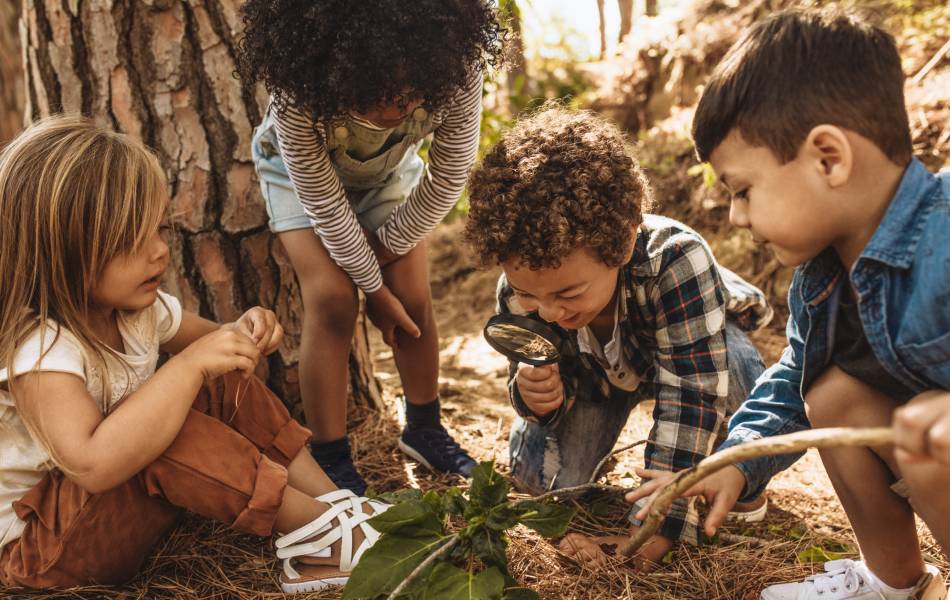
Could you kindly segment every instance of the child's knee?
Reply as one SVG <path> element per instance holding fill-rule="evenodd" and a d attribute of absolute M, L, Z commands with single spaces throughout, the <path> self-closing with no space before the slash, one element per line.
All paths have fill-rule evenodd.
<path fill-rule="evenodd" d="M 840 427 L 844 426 L 861 427 L 884 426 L 890 422 L 893 404 L 891 400 L 835 366 L 831 366 L 811 385 L 804 397 L 806 412 L 812 427 Z"/>
<path fill-rule="evenodd" d="M 424 330 L 434 323 L 431 296 L 426 289 L 426 292 L 415 297 L 409 298 L 403 301 L 403 305 L 409 315 L 412 319 L 420 328 Z"/>
<path fill-rule="evenodd" d="M 357 297 L 351 290 L 339 290 L 314 288 L 301 290 L 306 318 L 314 321 L 322 334 L 343 337 L 348 339 L 352 337 L 359 308 Z"/>
<path fill-rule="evenodd" d="M 910 461 L 898 459 L 898 466 L 905 482 L 910 491 L 910 496 L 915 505 L 922 504 L 934 504 L 942 507 L 946 505 L 946 497 L 950 490 L 950 467 L 936 461 Z"/>

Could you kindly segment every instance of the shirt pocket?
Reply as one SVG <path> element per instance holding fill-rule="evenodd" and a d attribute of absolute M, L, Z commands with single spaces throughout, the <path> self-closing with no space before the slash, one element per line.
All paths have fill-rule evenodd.
<path fill-rule="evenodd" d="M 930 341 L 917 344 L 913 343 L 905 344 L 897 348 L 897 352 L 906 366 L 917 375 L 936 386 L 943 389 L 950 389 L 950 332 L 947 332 Z"/>

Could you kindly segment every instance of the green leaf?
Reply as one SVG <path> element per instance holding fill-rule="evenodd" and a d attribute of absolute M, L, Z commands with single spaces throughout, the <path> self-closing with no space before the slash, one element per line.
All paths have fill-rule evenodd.
<path fill-rule="evenodd" d="M 856 554 L 858 550 L 848 545 L 832 541 L 828 541 L 822 545 L 814 545 L 799 553 L 798 558 L 799 562 L 804 563 L 813 563 L 830 561 L 848 557 Z"/>
<path fill-rule="evenodd" d="M 444 562 L 438 562 L 426 579 L 427 585 L 417 597 L 421 600 L 496 600 L 500 599 L 504 590 L 505 579 L 501 572 L 496 568 L 492 567 L 476 575 Z"/>
<path fill-rule="evenodd" d="M 503 572 L 507 572 L 507 557 L 506 552 L 507 544 L 507 540 L 503 534 L 486 527 L 477 527 L 472 532 L 469 537 L 470 542 L 473 554 L 488 565 L 499 567 Z"/>
<path fill-rule="evenodd" d="M 515 508 L 506 502 L 491 509 L 485 519 L 485 525 L 489 528 L 498 531 L 503 531 L 515 526 L 519 521 L 519 515 Z"/>
<path fill-rule="evenodd" d="M 443 532 L 442 524 L 436 513 L 425 500 L 412 500 L 397 504 L 384 512 L 369 519 L 368 523 L 379 532 L 396 534 L 400 536 L 423 537 L 434 535 L 442 536 Z"/>
<path fill-rule="evenodd" d="M 545 504 L 530 500 L 517 503 L 516 508 L 519 513 L 519 522 L 536 531 L 544 537 L 558 537 L 564 534 L 571 520 L 576 513 L 576 509 L 556 504 Z"/>
<path fill-rule="evenodd" d="M 446 490 L 442 498 L 442 505 L 441 509 L 443 513 L 454 515 L 458 515 L 463 514 L 469 505 L 468 501 L 462 494 L 461 490 L 455 486 Z"/>
<path fill-rule="evenodd" d="M 493 461 L 485 461 L 476 466 L 472 473 L 472 482 L 469 495 L 472 507 L 478 510 L 485 511 L 507 500 L 510 484 L 495 470 Z"/>
<path fill-rule="evenodd" d="M 400 490 L 395 492 L 377 493 L 370 488 L 367 492 L 366 496 L 370 498 L 391 504 L 396 504 L 410 500 L 419 500 L 423 497 L 420 489 L 411 488 Z"/>
<path fill-rule="evenodd" d="M 373 546 L 366 551 L 352 572 L 343 593 L 342 600 L 354 600 L 364 598 L 372 598 L 389 593 L 405 579 L 429 554 L 438 549 L 445 537 L 434 534 L 427 537 L 402 537 L 385 533 Z"/>

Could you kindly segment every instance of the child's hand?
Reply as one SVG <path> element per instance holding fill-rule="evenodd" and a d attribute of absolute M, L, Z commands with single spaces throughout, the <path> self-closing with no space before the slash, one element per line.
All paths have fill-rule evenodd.
<path fill-rule="evenodd" d="M 735 504 L 745 486 L 745 477 L 739 469 L 732 465 L 722 469 L 702 480 L 686 491 L 683 496 L 703 496 L 711 507 L 704 524 L 704 531 L 711 537 L 725 521 L 729 512 Z M 649 495 L 649 501 L 636 513 L 636 518 L 642 521 L 646 519 L 653 502 L 661 489 L 671 482 L 675 476 L 673 472 L 642 469 L 636 469 L 637 476 L 650 480 L 625 496 L 626 500 L 632 503 Z"/>
<path fill-rule="evenodd" d="M 205 380 L 210 380 L 235 370 L 243 371 L 246 378 L 252 375 L 261 357 L 261 352 L 248 335 L 234 327 L 222 327 L 197 339 L 174 357 L 181 358 L 183 364 L 197 368 Z"/>
<path fill-rule="evenodd" d="M 607 566 L 611 563 L 624 558 L 618 551 L 621 545 L 627 541 L 629 537 L 616 535 L 595 537 L 577 533 L 568 533 L 558 545 L 559 550 L 565 555 L 590 568 L 602 568 Z M 654 535 L 643 545 L 632 559 L 635 569 L 643 574 L 653 571 L 661 562 L 663 558 L 673 545 L 672 540 L 660 535 Z M 639 528 L 632 525 L 629 536 L 635 535 Z"/>
<path fill-rule="evenodd" d="M 893 424 L 895 431 L 895 452 L 899 460 L 905 462 L 921 462 L 929 460 L 935 460 L 950 466 L 950 392 L 940 390 L 925 392 L 915 397 L 906 405 L 895 411 Z"/>
<path fill-rule="evenodd" d="M 279 324 L 273 311 L 259 307 L 253 307 L 247 311 L 230 326 L 246 334 L 263 354 L 268 355 L 275 351 L 281 343 L 284 334 L 283 327 Z"/>
<path fill-rule="evenodd" d="M 384 342 L 392 348 L 396 348 L 396 328 L 398 327 L 414 338 L 419 338 L 421 334 L 419 327 L 413 321 L 398 298 L 384 284 L 380 289 L 367 295 L 367 301 L 366 312 L 372 323 L 381 331 Z"/>
<path fill-rule="evenodd" d="M 564 401 L 563 384 L 560 378 L 558 364 L 535 366 L 520 364 L 516 376 L 516 381 L 521 398 L 532 412 L 539 417 L 545 416 L 558 409 Z"/>

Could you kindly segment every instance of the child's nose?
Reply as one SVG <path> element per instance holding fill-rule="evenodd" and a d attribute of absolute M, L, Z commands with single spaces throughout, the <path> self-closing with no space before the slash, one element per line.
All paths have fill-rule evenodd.
<path fill-rule="evenodd" d="M 563 317 L 565 312 L 563 308 L 549 303 L 544 303 L 538 305 L 538 313 L 541 318 L 549 322 L 555 322 L 559 320 Z"/>
<path fill-rule="evenodd" d="M 744 202 L 738 202 L 734 200 L 730 204 L 729 220 L 731 224 L 737 227 L 745 228 L 749 228 L 749 222 L 745 204 Z"/>
<path fill-rule="evenodd" d="M 151 245 L 151 262 L 157 262 L 166 258 L 169 253 L 169 245 L 159 236 L 155 236 Z"/>

